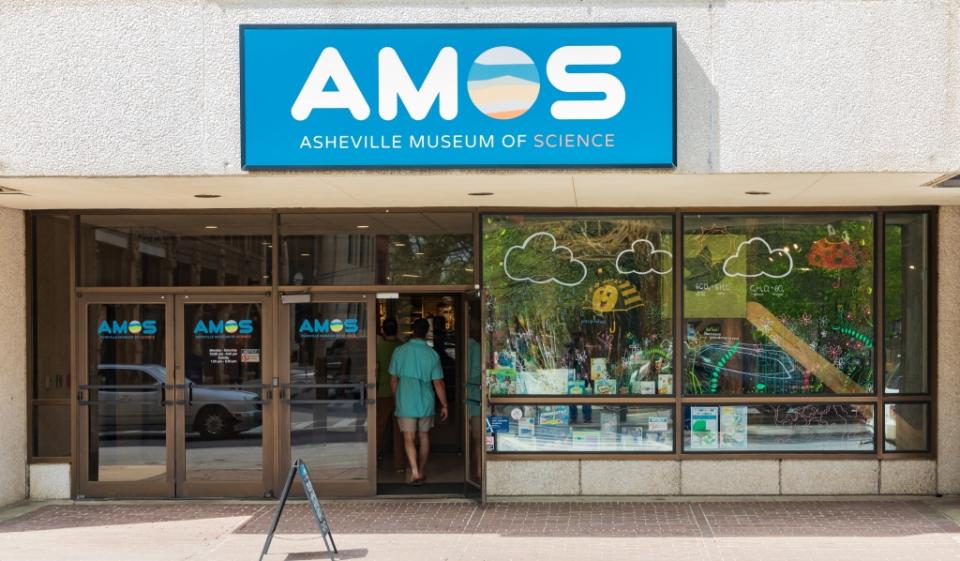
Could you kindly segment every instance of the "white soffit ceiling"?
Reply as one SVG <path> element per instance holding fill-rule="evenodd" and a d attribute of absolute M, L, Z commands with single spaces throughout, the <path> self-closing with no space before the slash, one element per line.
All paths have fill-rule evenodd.
<path fill-rule="evenodd" d="M 667 172 L 563 172 L 541 173 L 461 172 L 387 173 L 301 173 L 279 174 L 256 173 L 239 176 L 175 177 L 0 177 L 0 186 L 22 191 L 26 195 L 0 195 L 0 206 L 24 209 L 120 209 L 258 208 L 471 207 L 591 207 L 614 208 L 783 206 L 960 205 L 960 189 L 937 189 L 925 185 L 943 175 L 939 173 L 726 174 L 684 175 Z M 767 196 L 747 196 L 744 191 L 767 191 Z M 199 199 L 196 194 L 222 195 L 214 199 Z M 475 197 L 469 193 L 492 192 L 493 196 Z"/>

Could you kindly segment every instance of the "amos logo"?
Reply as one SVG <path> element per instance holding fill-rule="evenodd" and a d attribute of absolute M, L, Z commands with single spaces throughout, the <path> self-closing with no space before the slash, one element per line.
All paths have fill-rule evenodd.
<path fill-rule="evenodd" d="M 198 321 L 193 330 L 194 335 L 244 335 L 251 334 L 254 329 L 252 320 L 247 319 L 237 320 L 216 320 Z"/>
<path fill-rule="evenodd" d="M 241 26 L 242 163 L 245 169 L 356 167 L 601 166 L 669 167 L 676 164 L 676 24 L 638 24 L 478 26 Z"/>
<path fill-rule="evenodd" d="M 613 73 L 584 71 L 582 67 L 614 67 L 621 59 L 621 50 L 615 45 L 561 46 L 552 52 L 546 62 L 546 74 L 549 84 L 559 92 L 577 94 L 575 98 L 555 101 L 550 105 L 550 114 L 557 120 L 605 120 L 619 114 L 627 98 L 623 83 Z M 384 47 L 377 53 L 378 85 L 376 95 L 380 118 L 389 122 L 398 117 L 398 100 L 413 120 L 422 122 L 436 104 L 440 118 L 447 121 L 456 119 L 459 112 L 460 77 L 458 72 L 459 52 L 452 47 L 442 47 L 418 88 L 394 47 Z M 517 118 L 527 112 L 538 97 L 540 86 L 538 70 L 529 55 L 512 46 L 496 46 L 485 51 L 472 62 L 468 84 L 469 96 L 475 107 L 486 116 L 501 120 Z M 291 115 L 298 121 L 305 121 L 315 109 L 347 109 L 356 120 L 367 120 L 371 114 L 370 106 L 337 47 L 326 47 L 319 56 L 291 108 Z"/>
<path fill-rule="evenodd" d="M 103 336 L 146 336 L 155 335 L 158 330 L 156 320 L 148 320 L 140 321 L 136 320 L 128 321 L 112 321 L 103 320 L 99 325 L 97 331 L 98 335 Z"/>
<path fill-rule="evenodd" d="M 342 319 L 304 319 L 301 323 L 298 331 L 301 336 L 309 337 L 311 336 L 315 337 L 325 335 L 354 334 L 359 332 L 359 324 L 357 319 L 352 318 Z"/>

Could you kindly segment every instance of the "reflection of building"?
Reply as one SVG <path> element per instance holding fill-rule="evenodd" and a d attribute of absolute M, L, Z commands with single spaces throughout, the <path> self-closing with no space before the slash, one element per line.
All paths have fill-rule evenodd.
<path fill-rule="evenodd" d="M 296 148 L 294 155 L 313 154 L 319 168 L 256 169 L 248 149 L 258 142 L 283 148 L 275 136 L 248 133 L 254 99 L 306 79 L 240 80 L 239 25 L 258 22 L 379 24 L 396 19 L 377 3 L 341 6 L 314 0 L 291 6 L 131 6 L 105 0 L 73 6 L 4 7 L 2 75 L 0 146 L 0 318 L 0 412 L 7 434 L 0 455 L 0 503 L 16 500 L 44 487 L 61 496 L 259 496 L 278 491 L 278 467 L 301 454 L 328 479 L 322 494 L 374 495 L 379 475 L 369 446 L 376 323 L 391 314 L 406 333 L 413 318 L 429 318 L 457 419 L 436 432 L 438 441 L 471 468 L 457 473 L 489 494 L 959 493 L 960 456 L 949 428 L 958 411 L 954 350 L 957 261 L 952 251 L 960 224 L 954 174 L 960 169 L 957 129 L 956 65 L 955 14 L 947 3 L 842 2 L 844 16 L 821 25 L 822 3 L 685 3 L 672 9 L 675 26 L 650 26 L 677 38 L 666 58 L 617 43 L 623 61 L 606 70 L 626 89 L 622 111 L 600 119 L 554 118 L 554 102 L 607 101 L 616 97 L 558 87 L 543 65 L 561 44 L 521 41 L 536 25 L 510 27 L 511 47 L 528 55 L 534 67 L 478 69 L 483 112 L 465 92 L 476 55 L 496 46 L 480 27 L 459 27 L 443 40 L 459 46 L 456 116 L 440 117 L 441 98 L 415 121 L 402 94 L 394 119 L 381 119 L 378 64 L 344 55 L 371 111 L 368 119 L 348 121 L 343 142 L 380 142 L 394 127 L 436 139 L 439 128 L 475 138 L 490 129 L 549 134 L 550 147 L 513 150 L 514 163 L 480 166 L 490 152 L 429 149 L 447 160 L 410 170 L 419 153 L 378 151 Z M 656 88 L 652 63 L 674 78 L 662 84 L 665 159 L 657 169 L 605 168 L 605 130 L 620 147 L 655 126 L 631 113 Z M 187 401 L 201 402 L 198 385 L 220 394 L 242 391 L 264 424 L 209 442 L 187 429 Z M 141 440 L 100 432 L 99 391 L 128 393 L 139 414 L 163 417 L 164 428 Z M 400 7 L 410 22 L 514 23 L 517 15 L 497 1 Z M 220 323 L 258 317 L 259 342 L 190 339 L 195 314 Z M 139 384 L 97 384 L 99 365 L 163 365 L 161 387 L 90 388 Z M 270 114 L 270 131 L 300 124 L 321 135 L 353 114 L 339 109 L 295 122 L 289 105 Z M 539 5 L 524 19 L 593 25 L 594 15 L 557 2 Z M 639 2 L 610 4 L 602 20 L 651 22 L 663 12 Z M 573 25 L 554 34 L 575 45 L 618 41 L 615 29 Z M 656 476 L 628 479 L 609 459 L 648 462 Z M 485 396 L 487 380 L 508 380 L 514 395 Z M 150 58 L 121 56 L 126 44 L 156 45 Z M 344 54 L 354 43 L 382 49 L 345 27 Z M 321 167 L 345 154 L 361 159 L 342 169 Z M 300 313 L 310 314 L 312 339 L 300 337 Z M 513 476 L 539 461 L 535 483 Z M 917 21 L 924 32 L 904 38 L 903 21 Z M 426 59 L 405 66 L 418 87 L 426 82 L 416 74 Z M 523 73 L 521 89 L 504 71 Z M 778 33 L 743 34 L 745 27 Z"/>

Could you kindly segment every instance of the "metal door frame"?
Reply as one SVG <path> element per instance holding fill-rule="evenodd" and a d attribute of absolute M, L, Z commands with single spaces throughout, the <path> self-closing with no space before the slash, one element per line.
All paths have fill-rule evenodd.
<path fill-rule="evenodd" d="M 164 405 L 166 420 L 165 443 L 166 473 L 162 481 L 119 481 L 105 482 L 89 480 L 89 447 L 90 429 L 89 422 L 90 406 L 88 402 L 90 385 L 89 358 L 89 326 L 88 307 L 95 304 L 164 304 L 164 353 L 167 372 L 166 389 L 172 391 L 171 368 L 174 363 L 174 308 L 172 295 L 154 294 L 105 293 L 90 295 L 80 295 L 77 299 L 77 309 L 80 329 L 78 335 L 78 371 L 77 390 L 74 396 L 76 405 L 75 421 L 76 425 L 77 475 L 77 490 L 79 498 L 92 497 L 126 497 L 135 498 L 176 497 L 175 469 L 176 465 L 174 440 L 176 432 L 173 402 L 176 398 L 172 393 L 167 394 Z"/>
<path fill-rule="evenodd" d="M 463 354 L 461 407 L 463 411 L 464 465 L 464 486 L 465 496 L 475 498 L 483 503 L 483 482 L 486 470 L 484 453 L 485 443 L 485 431 L 482 423 L 485 416 L 484 404 L 482 399 L 484 383 L 482 341 L 483 332 L 482 311 L 482 298 L 479 290 L 472 290 L 460 294 L 460 301 L 461 345 L 464 350 Z M 480 409 L 480 434 L 476 450 L 471 447 L 472 439 L 469 411 L 470 403 L 469 395 L 470 371 L 470 325 L 472 318 L 470 311 L 470 303 L 472 298 L 477 302 L 477 309 L 476 320 L 480 325 L 480 338 L 477 342 L 480 346 L 478 359 L 481 367 L 480 380 L 481 401 L 478 405 Z M 473 461 L 478 461 L 480 473 L 479 481 L 474 481 L 471 473 Z M 480 456 L 475 460 L 474 455 Z"/>
<path fill-rule="evenodd" d="M 367 443 L 367 480 L 336 480 L 322 479 L 316 471 L 311 478 L 318 495 L 330 497 L 376 497 L 377 487 L 376 428 L 376 342 L 377 330 L 375 293 L 358 293 L 310 293 L 309 304 L 326 303 L 362 303 L 366 305 L 367 334 L 366 342 L 367 354 L 365 399 L 366 403 Z M 285 475 L 295 458 L 291 457 L 291 430 L 290 402 L 287 393 L 290 383 L 290 356 L 292 339 L 291 322 L 291 309 L 296 303 L 281 303 L 279 311 L 279 326 L 276 339 L 277 343 L 279 388 L 277 392 L 277 448 L 274 486 L 279 489 L 283 483 L 278 479 Z M 302 496 L 303 490 L 298 482 L 294 482 L 294 492 Z"/>
<path fill-rule="evenodd" d="M 273 370 L 273 313 L 271 296 L 262 294 L 252 295 L 237 294 L 227 295 L 190 294 L 176 294 L 174 301 L 175 321 L 174 338 L 175 356 L 174 381 L 176 392 L 174 410 L 176 429 L 174 435 L 176 496 L 182 498 L 207 497 L 258 497 L 271 496 L 274 482 L 275 418 L 274 393 L 272 387 L 275 376 Z M 261 354 L 262 443 L 261 458 L 262 473 L 260 481 L 231 481 L 227 480 L 191 481 L 187 480 L 186 459 L 186 436 L 185 415 L 190 396 L 186 388 L 185 371 L 185 339 L 188 334 L 184 309 L 186 304 L 260 304 Z"/>

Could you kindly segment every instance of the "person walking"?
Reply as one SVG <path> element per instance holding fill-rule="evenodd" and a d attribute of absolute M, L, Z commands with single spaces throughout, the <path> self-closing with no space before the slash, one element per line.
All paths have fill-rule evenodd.
<path fill-rule="evenodd" d="M 425 478 L 424 473 L 430 450 L 429 431 L 434 426 L 435 402 L 438 398 L 441 404 L 440 421 L 445 422 L 449 414 L 442 371 L 438 354 L 427 345 L 426 337 L 431 325 L 427 320 L 420 318 L 412 323 L 412 338 L 393 352 L 389 368 L 391 387 L 395 397 L 395 410 L 411 474 L 409 482 L 415 485 L 421 485 Z"/>

